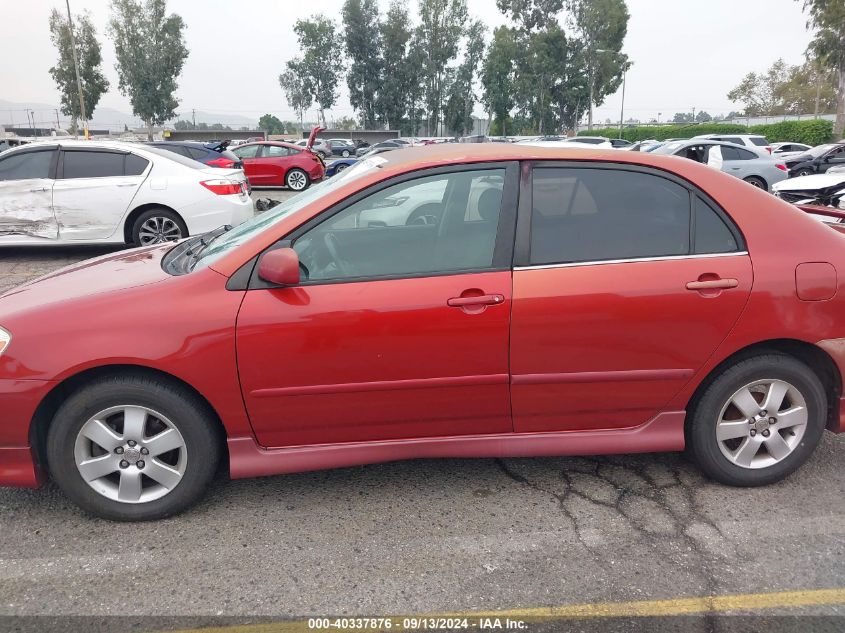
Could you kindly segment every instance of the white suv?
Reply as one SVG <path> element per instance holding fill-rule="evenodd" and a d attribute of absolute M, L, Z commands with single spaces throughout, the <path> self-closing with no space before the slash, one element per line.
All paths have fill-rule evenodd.
<path fill-rule="evenodd" d="M 766 137 L 759 135 L 731 134 L 707 134 L 695 136 L 696 139 L 706 139 L 730 143 L 747 147 L 753 150 L 760 151 L 764 151 L 771 155 L 772 147 Z"/>
<path fill-rule="evenodd" d="M 145 245 L 174 240 L 207 232 L 226 224 L 235 225 L 253 216 L 254 210 L 243 170 L 214 168 L 163 149 L 129 143 L 84 141 L 45 141 L 32 143 L 2 152 L 0 159 L 0 245 L 40 245 L 102 243 L 121 243 Z"/>

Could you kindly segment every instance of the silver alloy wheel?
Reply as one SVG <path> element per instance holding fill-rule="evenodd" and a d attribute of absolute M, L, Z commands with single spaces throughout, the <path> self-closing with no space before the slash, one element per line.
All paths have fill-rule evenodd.
<path fill-rule="evenodd" d="M 173 423 L 163 415 L 143 406 L 121 405 L 104 410 L 91 417 L 81 428 L 75 441 L 74 458 L 79 473 L 92 489 L 110 500 L 133 504 L 144 503 L 163 497 L 176 487 L 184 475 L 187 463 L 187 451 L 184 439 Z"/>
<path fill-rule="evenodd" d="M 335 173 L 339 173 L 345 170 L 348 166 L 349 165 L 343 164 L 339 165 L 338 165 L 335 171 Z"/>
<path fill-rule="evenodd" d="M 307 179 L 304 173 L 298 170 L 296 171 L 291 171 L 286 178 L 288 187 L 295 191 L 302 191 L 307 185 Z"/>
<path fill-rule="evenodd" d="M 798 389 L 786 381 L 775 379 L 765 379 L 748 384 L 736 391 L 722 408 L 715 430 L 717 441 L 721 452 L 732 463 L 743 468 L 758 469 L 769 467 L 782 461 L 795 450 L 803 438 L 808 422 L 808 415 L 806 401 Z"/>
<path fill-rule="evenodd" d="M 178 240 L 182 238 L 182 230 L 175 221 L 170 218 L 162 216 L 153 216 L 144 221 L 139 230 L 139 240 L 141 245 L 148 245 Z"/>

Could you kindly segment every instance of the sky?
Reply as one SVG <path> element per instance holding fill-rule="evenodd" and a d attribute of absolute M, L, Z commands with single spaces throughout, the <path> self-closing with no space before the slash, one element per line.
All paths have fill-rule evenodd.
<path fill-rule="evenodd" d="M 625 116 L 648 120 L 661 114 L 661 121 L 680 111 L 705 110 L 715 115 L 742 108 L 730 102 L 725 95 L 750 71 L 764 71 L 779 57 L 792 64 L 801 63 L 809 38 L 801 8 L 803 3 L 793 0 L 627 0 L 631 17 L 623 50 L 634 63 L 626 82 Z M 179 113 L 196 110 L 243 115 L 255 120 L 267 111 L 289 121 L 297 118 L 287 105 L 277 79 L 286 61 L 299 53 L 292 27 L 295 20 L 321 12 L 339 21 L 343 0 L 169 0 L 168 9 L 181 15 L 187 24 L 186 39 L 190 53 L 178 85 Z M 66 11 L 62 0 L 0 0 L 0 11 L 6 23 L 0 43 L 0 101 L 59 103 L 59 95 L 48 73 L 57 55 L 49 40 L 48 17 L 53 7 Z M 131 113 L 129 101 L 118 92 L 113 46 L 106 36 L 109 0 L 70 0 L 73 13 L 90 10 L 103 46 L 104 70 L 113 87 L 99 104 Z M 468 0 L 470 15 L 482 19 L 491 29 L 507 21 L 497 10 L 495 0 Z M 595 109 L 596 121 L 620 119 L 621 90 Z M 337 118 L 353 114 L 343 84 L 340 100 L 328 115 Z M 388 0 L 380 0 L 385 9 Z"/>

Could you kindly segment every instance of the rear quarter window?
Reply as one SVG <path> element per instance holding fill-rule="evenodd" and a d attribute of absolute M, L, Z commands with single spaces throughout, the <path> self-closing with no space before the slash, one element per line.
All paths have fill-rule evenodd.
<path fill-rule="evenodd" d="M 765 137 L 750 137 L 750 140 L 753 145 L 763 147 L 770 145 L 768 141 Z"/>

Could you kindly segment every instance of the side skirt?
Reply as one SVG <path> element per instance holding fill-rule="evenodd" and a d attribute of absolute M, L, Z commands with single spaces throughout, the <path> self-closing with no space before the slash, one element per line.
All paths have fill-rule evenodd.
<path fill-rule="evenodd" d="M 229 438 L 230 474 L 233 479 L 338 468 L 367 464 L 422 458 L 478 458 L 595 455 L 680 451 L 684 449 L 684 431 L 685 411 L 660 413 L 641 426 L 625 429 L 532 433 L 518 433 L 441 437 L 271 448 L 263 448 L 251 437 Z"/>

